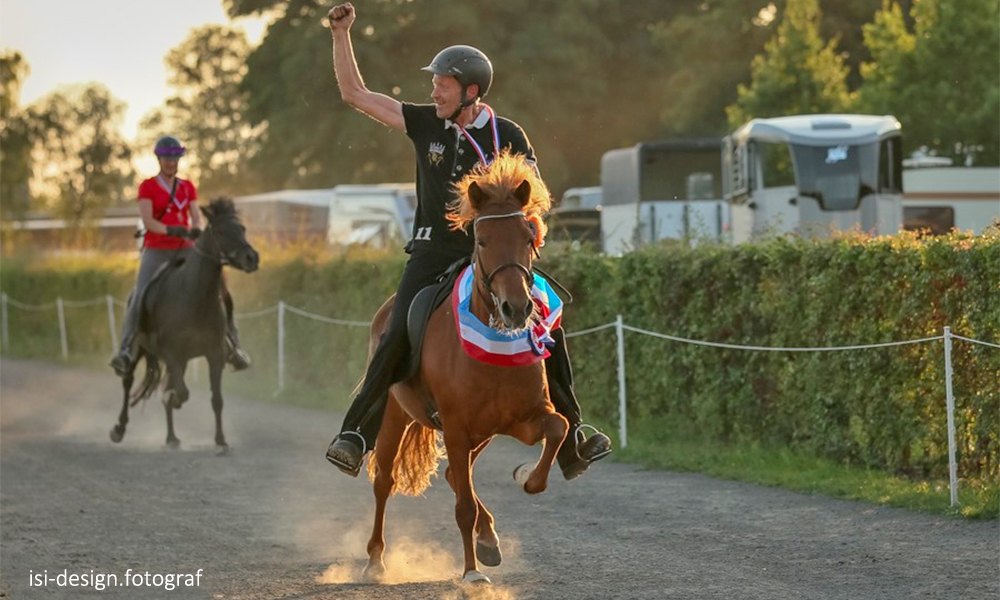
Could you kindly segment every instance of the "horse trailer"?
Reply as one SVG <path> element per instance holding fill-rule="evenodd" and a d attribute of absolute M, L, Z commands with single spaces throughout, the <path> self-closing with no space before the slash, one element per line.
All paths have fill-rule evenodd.
<path fill-rule="evenodd" d="M 858 229 L 871 234 L 895 234 L 902 227 L 902 156 L 900 122 L 892 116 L 830 114 L 826 115 L 803 115 L 751 120 L 723 140 L 723 196 L 729 205 L 731 218 L 731 242 L 739 243 L 769 234 L 796 233 L 802 235 L 823 236 L 834 230 Z"/>
<path fill-rule="evenodd" d="M 942 234 L 955 229 L 981 234 L 985 228 L 1000 220 L 1000 167 L 951 167 L 951 160 L 934 157 L 904 159 L 903 226 L 906 230 L 927 230 L 935 234 Z"/>
<path fill-rule="evenodd" d="M 722 197 L 720 159 L 721 141 L 717 138 L 638 143 L 636 146 L 608 151 L 602 157 L 600 177 L 601 181 L 600 216 L 603 249 L 610 254 L 618 254 L 661 239 L 708 239 L 724 241 L 728 227 L 729 211 Z"/>

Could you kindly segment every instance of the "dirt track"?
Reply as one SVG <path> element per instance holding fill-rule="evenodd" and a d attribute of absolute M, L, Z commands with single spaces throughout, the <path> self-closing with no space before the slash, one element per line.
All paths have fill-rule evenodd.
<path fill-rule="evenodd" d="M 124 443 L 113 446 L 107 435 L 117 416 L 119 387 L 112 374 L 24 361 L 0 360 L 0 597 L 25 598 L 460 599 L 460 545 L 450 489 L 440 478 L 424 498 L 393 499 L 389 505 L 387 562 L 394 585 L 355 584 L 364 563 L 372 506 L 369 483 L 339 475 L 321 457 L 340 415 L 228 399 L 224 422 L 233 453 L 215 456 L 208 394 L 200 390 L 176 417 L 181 450 L 166 450 L 164 417 L 158 400 L 134 410 Z M 509 440 L 499 440 L 483 456 L 477 470 L 477 489 L 497 519 L 505 563 L 487 571 L 495 585 L 470 597 L 504 600 L 719 598 L 732 599 L 900 599 L 927 598 L 985 599 L 1000 597 L 1000 539 L 997 522 L 968 522 L 684 474 L 651 472 L 607 461 L 571 484 L 555 478 L 546 494 L 529 498 L 510 479 L 510 469 L 538 453 Z M 200 587 L 103 589 L 29 586 L 29 575 L 47 570 L 50 578 L 67 570 L 71 574 L 143 572 L 192 574 L 203 568 Z"/>

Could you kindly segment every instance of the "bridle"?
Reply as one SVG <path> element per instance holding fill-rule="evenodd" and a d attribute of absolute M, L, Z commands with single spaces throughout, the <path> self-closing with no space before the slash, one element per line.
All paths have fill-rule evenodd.
<path fill-rule="evenodd" d="M 205 238 L 210 239 L 215 251 L 210 254 L 200 248 L 197 242 L 192 246 L 195 252 L 221 266 L 231 265 L 230 253 L 224 252 L 215 237 L 211 221 L 203 231 L 199 239 Z M 239 247 L 233 252 L 235 253 L 251 246 L 245 239 Z"/>
<path fill-rule="evenodd" d="M 509 262 L 498 266 L 483 276 L 482 281 L 489 298 L 484 295 L 482 289 L 476 289 L 484 300 L 492 300 L 494 309 L 490 314 L 491 327 L 496 320 L 493 312 L 500 310 L 500 301 L 492 289 L 492 283 L 497 274 L 505 269 L 512 268 L 517 269 L 530 289 L 534 282 L 534 277 L 531 271 L 531 265 L 526 266 L 517 262 Z M 484 220 L 520 217 L 528 221 L 526 216 L 521 210 L 509 213 L 494 215 L 483 215 L 476 217 L 473 223 L 473 232 L 476 236 L 476 227 L 480 221 Z M 483 264 L 478 260 L 479 248 L 477 244 L 473 257 L 473 263 L 477 265 Z M 537 258 L 539 253 L 537 247 L 533 247 L 533 254 Z"/>

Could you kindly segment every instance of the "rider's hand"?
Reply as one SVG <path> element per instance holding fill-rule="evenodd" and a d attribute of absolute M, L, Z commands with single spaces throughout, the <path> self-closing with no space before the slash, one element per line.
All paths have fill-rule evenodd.
<path fill-rule="evenodd" d="M 201 229 L 196 227 L 191 227 L 187 233 L 187 237 L 192 240 L 197 240 L 200 235 L 201 235 L 202 231 Z"/>
<path fill-rule="evenodd" d="M 331 31 L 341 30 L 348 31 L 355 20 L 356 14 L 354 6 L 349 2 L 334 6 L 328 13 L 327 17 Z"/>
<path fill-rule="evenodd" d="M 166 226 L 166 235 L 174 237 L 178 237 L 183 238 L 188 237 L 188 232 L 187 228 L 180 226 Z"/>

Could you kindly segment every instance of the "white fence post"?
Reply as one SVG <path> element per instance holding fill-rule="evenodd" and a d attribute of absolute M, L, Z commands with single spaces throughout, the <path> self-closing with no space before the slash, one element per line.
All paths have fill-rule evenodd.
<path fill-rule="evenodd" d="M 619 415 L 619 427 L 620 445 L 624 449 L 627 445 L 627 424 L 626 407 L 627 409 L 626 396 L 624 342 L 624 335 L 622 314 L 618 314 L 616 320 L 617 347 L 618 361 Z"/>
<path fill-rule="evenodd" d="M 956 451 L 955 410 L 952 383 L 952 374 L 951 353 L 952 343 L 950 327 L 944 326 L 944 341 L 945 372 L 948 439 L 949 470 L 950 490 L 950 504 L 952 508 L 958 506 L 958 489 Z"/>
<path fill-rule="evenodd" d="M 285 334 L 284 330 L 285 318 L 285 303 L 279 300 L 278 307 L 278 325 L 277 329 L 278 343 L 278 392 L 284 389 L 285 353 Z"/>
<path fill-rule="evenodd" d="M 106 297 L 111 345 L 111 350 L 112 354 L 116 353 L 118 349 L 118 341 L 116 333 L 116 321 L 114 307 L 114 299 L 109 293 Z"/>
<path fill-rule="evenodd" d="M 6 293 L 3 293 L 0 297 L 0 319 L 2 319 L 2 347 L 5 352 L 9 352 L 9 333 L 8 310 L 8 297 Z"/>
<path fill-rule="evenodd" d="M 64 311 L 64 307 L 62 297 L 57 297 L 57 310 L 59 323 L 61 343 L 62 356 L 64 360 L 68 360 L 68 346 L 66 329 Z"/>

